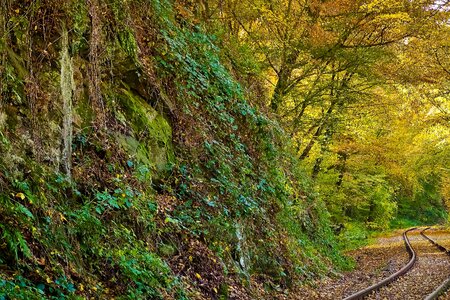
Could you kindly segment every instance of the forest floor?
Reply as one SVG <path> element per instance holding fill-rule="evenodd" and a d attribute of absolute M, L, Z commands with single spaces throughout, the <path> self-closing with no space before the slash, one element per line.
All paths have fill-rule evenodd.
<path fill-rule="evenodd" d="M 348 255 L 354 258 L 356 265 L 352 271 L 342 274 L 336 278 L 326 279 L 316 282 L 315 287 L 302 289 L 293 298 L 292 294 L 288 299 L 342 299 L 387 277 L 395 272 L 408 262 L 409 258 L 402 237 L 403 230 L 399 230 L 376 239 L 371 245 L 349 252 Z M 392 283 L 369 295 L 366 299 L 423 299 L 450 276 L 450 256 L 445 254 L 420 235 L 420 230 L 414 230 L 408 234 L 411 244 L 417 255 L 417 261 L 409 272 Z M 440 230 L 428 230 L 425 234 L 450 250 L 450 231 Z M 449 292 L 438 299 L 450 299 L 450 292 Z"/>

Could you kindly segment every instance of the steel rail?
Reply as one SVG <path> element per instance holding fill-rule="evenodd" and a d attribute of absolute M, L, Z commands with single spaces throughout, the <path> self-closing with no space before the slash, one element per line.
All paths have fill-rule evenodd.
<path fill-rule="evenodd" d="M 427 295 L 424 299 L 425 300 L 433 300 L 438 299 L 438 297 L 446 291 L 450 286 L 450 278 L 448 278 L 439 286 L 431 293 Z M 426 239 L 440 250 L 450 256 L 450 251 L 423 233 L 431 227 L 427 227 L 420 232 L 421 236 Z"/>
<path fill-rule="evenodd" d="M 405 244 L 406 250 L 409 254 L 410 258 L 409 262 L 399 270 L 393 274 L 379 282 L 375 284 L 357 292 L 343 299 L 344 300 L 353 300 L 362 299 L 374 291 L 378 290 L 382 287 L 387 285 L 406 273 L 412 268 L 416 260 L 416 254 L 407 236 L 408 232 L 417 229 L 415 228 L 410 228 L 403 233 L 403 239 Z"/>
<path fill-rule="evenodd" d="M 430 229 L 430 227 L 427 227 L 420 232 L 421 236 L 428 240 L 430 242 L 441 251 L 447 253 L 445 254 L 450 255 L 450 251 L 438 243 L 434 240 L 430 238 L 424 233 L 425 231 Z"/>

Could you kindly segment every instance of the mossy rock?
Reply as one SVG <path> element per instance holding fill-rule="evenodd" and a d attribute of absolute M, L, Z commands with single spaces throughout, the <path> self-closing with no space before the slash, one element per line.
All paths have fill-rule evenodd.
<path fill-rule="evenodd" d="M 168 164 L 174 161 L 174 155 L 172 143 L 172 129 L 168 121 L 141 97 L 124 88 L 118 90 L 114 98 L 118 100 L 121 109 L 116 111 L 117 118 L 128 124 L 132 129 L 131 134 L 116 133 L 116 137 L 129 153 L 135 156 L 138 161 L 152 167 L 158 172 L 166 170 Z"/>
<path fill-rule="evenodd" d="M 7 101 L 16 105 L 26 105 L 26 94 L 24 85 L 25 79 L 29 76 L 29 72 L 25 67 L 25 63 L 24 59 L 10 48 L 3 43 L 0 43 L 0 51 L 6 53 L 6 60 L 3 66 L 3 72 L 2 76 L 3 80 L 2 85 L 2 89 L 11 93 L 10 99 Z"/>
<path fill-rule="evenodd" d="M 6 46 L 4 47 L 6 48 L 2 51 L 6 50 L 7 56 L 8 54 L 9 61 L 12 65 L 16 71 L 19 79 L 23 80 L 27 77 L 29 73 L 25 66 L 25 62 L 23 58 L 12 50 L 12 49 Z M 0 48 L 4 48 L 2 47 L 0 47 Z"/>
<path fill-rule="evenodd" d="M 83 59 L 78 56 L 73 58 L 73 66 L 75 86 L 76 88 L 74 96 L 74 122 L 75 126 L 82 130 L 86 130 L 86 129 L 91 127 L 93 122 L 95 119 L 95 113 L 92 107 L 92 104 L 89 98 L 89 93 L 88 88 L 89 84 L 87 72 L 87 66 L 89 62 Z"/>
<path fill-rule="evenodd" d="M 158 248 L 158 254 L 163 257 L 171 257 L 175 255 L 177 251 L 175 247 L 173 245 L 169 244 L 160 244 Z"/>

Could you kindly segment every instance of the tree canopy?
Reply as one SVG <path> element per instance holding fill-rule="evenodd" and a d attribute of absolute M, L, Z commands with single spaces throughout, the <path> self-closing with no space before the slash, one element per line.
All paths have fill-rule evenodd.
<path fill-rule="evenodd" d="M 400 217 L 432 221 L 444 218 L 448 198 L 449 156 L 449 112 L 448 79 L 450 73 L 449 48 L 449 3 L 445 1 L 307 1 L 199 1 L 200 5 L 196 5 L 196 17 L 202 20 L 220 37 L 233 70 L 246 79 L 248 91 L 260 93 L 260 106 L 265 107 L 279 119 L 296 149 L 297 159 L 301 160 L 315 181 L 316 188 L 325 198 L 337 228 L 341 228 L 348 222 L 361 222 L 372 228 L 386 228 L 394 217 Z M 257 82 L 260 90 L 253 91 Z"/>

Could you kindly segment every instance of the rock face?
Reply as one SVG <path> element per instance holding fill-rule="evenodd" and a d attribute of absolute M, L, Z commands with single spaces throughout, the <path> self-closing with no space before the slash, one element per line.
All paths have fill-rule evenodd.
<path fill-rule="evenodd" d="M 121 110 L 115 111 L 117 119 L 126 122 L 127 120 L 131 121 L 131 130 L 127 134 L 116 132 L 117 138 L 121 145 L 139 161 L 149 166 L 151 166 L 158 172 L 164 171 L 168 163 L 174 162 L 174 156 L 172 144 L 172 129 L 167 120 L 142 98 L 126 89 L 121 89 L 117 95 L 117 98 L 121 106 Z"/>

